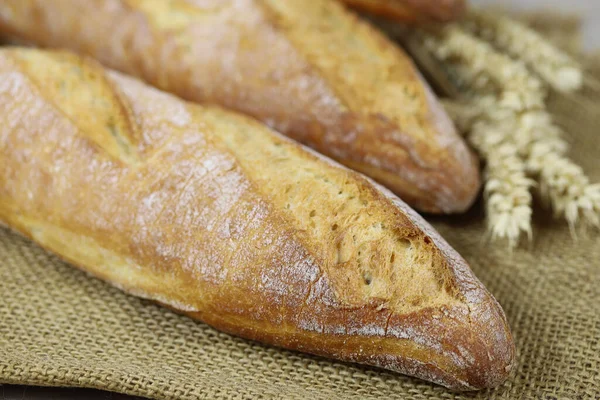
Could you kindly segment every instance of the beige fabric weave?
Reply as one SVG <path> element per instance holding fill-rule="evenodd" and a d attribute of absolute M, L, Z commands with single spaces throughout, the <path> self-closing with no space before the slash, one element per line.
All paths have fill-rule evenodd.
<path fill-rule="evenodd" d="M 466 216 L 429 219 L 447 239 L 470 263 L 474 271 L 504 307 L 515 337 L 518 351 L 518 366 L 509 381 L 498 389 L 473 395 L 460 395 L 418 380 L 370 368 L 340 363 L 260 345 L 226 335 L 146 301 L 128 295 L 65 264 L 28 241 L 0 228 L 0 383 L 90 387 L 160 399 L 256 399 L 261 398 L 312 399 L 600 399 L 600 239 L 597 234 L 573 240 L 566 224 L 536 210 L 534 242 L 511 255 L 503 246 L 485 244 L 482 208 L 480 204 Z M 576 102 L 555 98 L 552 106 L 562 115 L 560 120 L 572 134 L 573 152 L 595 181 L 600 181 L 600 96 L 591 91 Z"/>

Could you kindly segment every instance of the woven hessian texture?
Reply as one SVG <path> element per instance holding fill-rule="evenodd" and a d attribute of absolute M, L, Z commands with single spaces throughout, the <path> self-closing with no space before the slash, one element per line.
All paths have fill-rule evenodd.
<path fill-rule="evenodd" d="M 503 245 L 486 243 L 482 208 L 480 203 L 468 216 L 429 219 L 441 233 L 470 263 L 474 272 L 502 304 L 512 328 L 517 347 L 518 365 L 510 379 L 501 388 L 476 394 L 461 395 L 415 379 L 366 367 L 351 365 L 269 347 L 232 337 L 146 301 L 130 296 L 65 264 L 27 240 L 0 228 L 0 382 L 33 385 L 90 387 L 159 399 L 257 399 L 261 398 L 318 399 L 600 399 L 600 240 L 597 235 L 581 236 L 575 242 L 566 224 L 536 209 L 534 241 L 510 254 Z M 600 97 L 590 92 L 576 102 L 555 98 L 552 106 L 561 116 L 560 121 L 572 135 L 573 154 L 595 181 L 600 181 Z"/>

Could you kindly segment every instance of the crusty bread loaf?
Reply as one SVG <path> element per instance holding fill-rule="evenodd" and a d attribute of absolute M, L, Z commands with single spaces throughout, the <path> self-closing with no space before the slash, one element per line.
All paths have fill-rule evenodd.
<path fill-rule="evenodd" d="M 449 22 L 458 18 L 466 11 L 466 0 L 339 0 L 358 10 L 375 14 L 387 18 L 404 22 L 413 23 Z"/>
<path fill-rule="evenodd" d="M 190 104 L 72 54 L 14 48 L 0 52 L 0 221 L 88 272 L 132 293 L 161 303 L 229 333 L 283 347 L 386 368 L 459 389 L 477 389 L 501 384 L 512 367 L 515 348 L 501 307 L 474 276 L 465 262 L 424 220 L 394 196 L 362 176 L 305 149 L 251 119 L 214 108 Z"/>
<path fill-rule="evenodd" d="M 143 78 L 156 86 L 190 100 L 219 104 L 253 116 L 293 138 L 379 181 L 420 210 L 431 212 L 461 212 L 470 206 L 478 193 L 480 182 L 477 161 L 408 57 L 383 35 L 332 0 L 85 0 L 2 0 L 0 4 L 0 32 L 45 46 L 68 48 L 94 57 L 109 66 Z"/>

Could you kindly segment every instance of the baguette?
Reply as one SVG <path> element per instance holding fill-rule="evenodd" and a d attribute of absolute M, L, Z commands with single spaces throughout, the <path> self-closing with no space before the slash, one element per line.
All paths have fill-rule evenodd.
<path fill-rule="evenodd" d="M 202 0 L 2 0 L 0 4 L 0 33 L 48 47 L 61 47 L 92 56 L 111 67 L 142 78 L 153 85 L 193 101 L 218 104 L 253 116 L 294 139 L 379 181 L 419 210 L 435 213 L 463 212 L 471 205 L 479 191 L 480 179 L 477 161 L 408 57 L 383 35 L 332 0 Z"/>
<path fill-rule="evenodd" d="M 426 24 L 434 22 L 447 22 L 455 20 L 462 16 L 466 10 L 466 0 L 340 0 L 357 10 L 370 13 L 401 22 L 415 24 Z"/>
<path fill-rule="evenodd" d="M 0 221 L 82 269 L 134 295 L 151 299 L 228 333 L 290 349 L 385 368 L 432 381 L 454 389 L 477 389 L 499 385 L 508 375 L 514 360 L 514 345 L 502 309 L 472 273 L 463 259 L 419 216 L 396 197 L 372 181 L 290 141 L 252 119 L 212 107 L 190 104 L 71 53 L 12 48 L 0 52 Z"/>

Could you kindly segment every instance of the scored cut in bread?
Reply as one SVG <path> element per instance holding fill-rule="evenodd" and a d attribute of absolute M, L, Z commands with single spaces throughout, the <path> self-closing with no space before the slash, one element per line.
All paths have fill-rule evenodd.
<path fill-rule="evenodd" d="M 514 344 L 502 309 L 473 274 L 464 260 L 419 216 L 395 196 L 363 176 L 298 145 L 252 119 L 216 108 L 190 104 L 71 53 L 13 48 L 0 51 L 0 221 L 87 272 L 137 296 L 151 299 L 231 334 L 295 350 L 389 369 L 464 391 L 489 387 L 503 383 L 514 364 Z"/>
<path fill-rule="evenodd" d="M 433 22 L 447 22 L 455 20 L 462 16 L 466 10 L 466 0 L 339 0 L 358 10 L 378 15 L 391 20 L 395 20 L 406 23 L 417 24 L 429 24 Z"/>
<path fill-rule="evenodd" d="M 422 211 L 437 213 L 464 212 L 479 194 L 480 178 L 477 160 L 408 56 L 384 35 L 333 0 L 51 0 L 2 0 L 0 4 L 0 33 L 43 46 L 66 48 L 92 56 L 108 66 L 139 77 L 160 88 L 192 101 L 218 104 L 253 116 L 294 139 L 382 183 L 411 205 Z"/>

